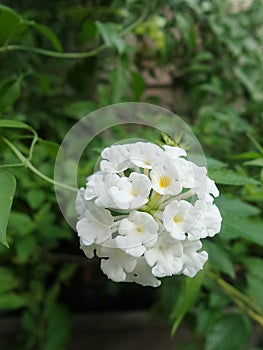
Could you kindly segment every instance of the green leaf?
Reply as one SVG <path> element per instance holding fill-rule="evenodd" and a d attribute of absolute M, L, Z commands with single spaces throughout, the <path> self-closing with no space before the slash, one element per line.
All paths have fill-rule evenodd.
<path fill-rule="evenodd" d="M 256 152 L 254 152 L 248 151 L 250 152 L 245 152 L 235 155 L 233 155 L 229 156 L 233 159 L 256 159 L 261 158 L 260 154 Z"/>
<path fill-rule="evenodd" d="M 38 140 L 40 145 L 43 146 L 43 147 L 48 154 L 49 155 L 54 159 L 56 159 L 59 148 L 59 146 L 58 144 L 54 142 L 41 139 Z"/>
<path fill-rule="evenodd" d="M 0 221 L 0 242 L 7 246 L 8 246 L 7 240 L 6 237 L 6 231 L 8 220 L 9 220 L 10 212 L 16 187 L 16 181 L 13 175 L 9 173 L 4 171 L 0 171 L 0 186 L 1 190 L 0 203 L 1 210 Z"/>
<path fill-rule="evenodd" d="M 248 240 L 260 246 L 263 246 L 263 222 L 259 220 L 253 220 L 249 218 L 243 218 L 236 216 L 231 215 L 231 213 L 223 213 L 224 218 L 220 235 L 222 239 L 226 239 L 227 240 L 232 239 L 243 238 Z"/>
<path fill-rule="evenodd" d="M 35 224 L 29 215 L 25 213 L 21 212 L 12 211 L 10 215 L 9 223 L 8 227 L 11 232 L 17 235 L 25 235 L 31 233 L 35 227 Z"/>
<path fill-rule="evenodd" d="M 91 39 L 95 38 L 97 34 L 97 28 L 94 22 L 92 21 L 85 21 L 83 25 L 79 34 L 79 42 L 82 44 Z"/>
<path fill-rule="evenodd" d="M 207 242 L 204 242 L 204 246 L 205 250 L 207 250 L 209 256 L 209 260 L 211 264 L 213 264 L 221 271 L 233 278 L 235 277 L 235 272 L 233 264 L 227 251 L 217 244 L 214 243 L 209 241 L 205 241 Z"/>
<path fill-rule="evenodd" d="M 215 202 L 219 208 L 219 209 L 224 211 L 227 213 L 231 213 L 231 216 L 240 216 L 238 217 L 251 216 L 256 215 L 260 213 L 260 209 L 252 205 L 242 201 L 240 199 L 236 198 L 230 198 L 223 196 L 219 196 L 221 197 L 216 198 Z"/>
<path fill-rule="evenodd" d="M 222 168 L 227 166 L 227 164 L 223 162 L 213 158 L 207 157 L 206 156 L 207 166 L 210 169 L 217 169 Z"/>
<path fill-rule="evenodd" d="M 43 345 L 43 350 L 62 350 L 67 348 L 67 346 L 70 334 L 71 324 L 72 326 L 71 316 L 67 309 L 61 305 L 56 304 L 52 306 L 52 312 L 48 316 L 47 321 L 47 326 L 45 336 L 45 341 Z"/>
<path fill-rule="evenodd" d="M 13 310 L 18 309 L 26 305 L 26 299 L 18 294 L 12 293 L 5 294 L 7 293 L 0 295 L 0 310 L 5 311 Z"/>
<path fill-rule="evenodd" d="M 34 190 L 29 191 L 26 196 L 27 200 L 29 204 L 32 209 L 37 209 L 42 205 L 45 200 L 46 196 L 45 192 L 41 190 L 37 190 L 32 189 Z"/>
<path fill-rule="evenodd" d="M 171 333 L 174 334 L 178 328 L 182 320 L 185 315 L 191 308 L 194 304 L 196 300 L 202 284 L 204 278 L 205 272 L 201 270 L 196 276 L 192 278 L 186 277 L 184 281 L 185 281 L 184 290 L 182 294 L 182 299 L 178 299 L 176 303 L 173 308 L 172 317 L 176 317 L 176 318 L 173 324 Z"/>
<path fill-rule="evenodd" d="M 62 52 L 63 50 L 61 43 L 55 33 L 48 27 L 42 24 L 37 23 L 33 21 L 30 21 L 29 24 L 36 29 L 42 34 L 50 41 L 56 51 L 57 50 L 58 52 Z"/>
<path fill-rule="evenodd" d="M 20 261 L 25 261 L 31 256 L 34 254 L 36 246 L 36 240 L 34 236 L 30 235 L 25 235 L 27 236 L 22 236 L 17 238 L 15 244 L 16 253 L 17 257 Z"/>
<path fill-rule="evenodd" d="M 0 119 L 0 128 L 19 128 L 26 129 L 30 129 L 32 128 L 28 125 L 22 122 L 14 120 L 6 120 L 2 119 L 1 121 Z"/>
<path fill-rule="evenodd" d="M 237 186 L 242 185 L 255 184 L 259 184 L 259 181 L 257 181 L 244 175 L 238 173 L 232 170 L 226 169 L 214 169 L 209 171 L 209 175 L 213 181 L 214 180 L 217 184 L 233 185 Z"/>
<path fill-rule="evenodd" d="M 116 48 L 119 53 L 122 54 L 126 48 L 126 44 L 124 40 L 122 39 L 117 31 L 116 26 L 114 23 L 104 23 L 97 21 L 96 22 L 96 26 L 98 29 L 104 41 L 106 46 L 112 48 Z"/>
<path fill-rule="evenodd" d="M 254 276 L 253 274 L 249 273 L 246 276 L 247 283 L 248 287 L 247 288 L 247 292 L 256 303 L 263 312 L 263 284 L 262 280 L 259 279 L 258 276 Z M 260 275 L 262 274 L 262 270 L 261 269 Z"/>
<path fill-rule="evenodd" d="M 16 286 L 17 282 L 15 277 L 14 276 L 12 271 L 11 270 L 6 268 L 0 267 L 0 294 L 8 291 L 13 289 Z"/>
<path fill-rule="evenodd" d="M 121 102 L 127 90 L 128 84 L 128 80 L 126 67 L 123 66 L 122 62 L 120 62 L 120 64 L 115 67 L 112 71 L 110 77 L 111 86 L 110 99 L 111 103 L 117 103 Z"/>
<path fill-rule="evenodd" d="M 177 13 L 175 17 L 176 21 L 177 29 L 179 29 L 183 38 L 184 38 L 186 45 L 189 51 L 191 51 L 194 49 L 196 41 L 196 32 L 190 16 L 189 15 L 188 17 L 186 13 L 183 14 Z"/>
<path fill-rule="evenodd" d="M 207 336 L 205 345 L 204 350 L 241 350 L 246 349 L 251 335 L 251 326 L 249 321 L 247 317 L 240 315 L 236 315 L 232 314 L 223 317 L 220 321 L 216 323 Z"/>
<path fill-rule="evenodd" d="M 249 161 L 245 162 L 244 165 L 253 166 L 258 166 L 263 167 L 263 158 L 259 158 L 261 159 L 256 159 Z"/>
<path fill-rule="evenodd" d="M 141 96 L 144 91 L 145 85 L 143 77 L 138 73 L 134 71 L 132 73 L 132 81 L 133 89 L 134 99 L 135 101 L 139 101 Z"/>
<path fill-rule="evenodd" d="M 78 120 L 87 115 L 96 109 L 95 105 L 93 102 L 82 100 L 73 102 L 70 103 L 65 105 L 63 109 L 64 113 L 69 116 L 73 118 Z"/>
<path fill-rule="evenodd" d="M 60 281 L 64 281 L 70 279 L 73 275 L 75 272 L 77 267 L 76 264 L 68 263 L 63 266 L 59 272 L 58 277 L 58 278 Z"/>
<path fill-rule="evenodd" d="M 261 258 L 255 257 L 248 257 L 244 259 L 242 261 L 245 267 L 248 269 L 249 273 L 255 277 L 263 282 L 263 277 L 262 273 L 263 269 L 263 261 Z"/>
<path fill-rule="evenodd" d="M 12 9 L 6 6 L 2 5 L 0 5 L 0 46 L 2 46 L 7 45 L 10 40 L 14 38 L 19 36 L 27 27 L 27 25 L 19 15 Z"/>
<path fill-rule="evenodd" d="M 21 80 L 19 77 L 18 79 L 14 78 L 10 78 L 10 79 L 5 80 L 1 83 L 0 88 L 0 113 L 3 112 L 9 107 L 13 105 L 20 95 L 21 85 Z"/>

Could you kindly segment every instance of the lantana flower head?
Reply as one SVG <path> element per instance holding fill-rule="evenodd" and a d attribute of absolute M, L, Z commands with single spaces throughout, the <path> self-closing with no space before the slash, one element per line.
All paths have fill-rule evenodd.
<path fill-rule="evenodd" d="M 96 172 L 87 178 L 86 188 L 79 189 L 76 200 L 76 210 L 79 215 L 76 227 L 80 241 L 80 247 L 88 258 L 92 258 L 96 254 L 101 260 L 101 270 L 112 280 L 118 282 L 131 282 L 158 287 L 161 283 L 160 278 L 167 276 L 183 274 L 190 277 L 195 276 L 203 267 L 208 258 L 207 252 L 203 251 L 201 239 L 214 236 L 219 233 L 222 219 L 219 211 L 214 202 L 214 197 L 218 196 L 219 192 L 214 182 L 207 175 L 207 168 L 199 166 L 187 159 L 187 153 L 183 148 L 165 145 L 161 147 L 149 142 L 137 142 L 132 144 L 115 145 L 106 148 L 101 152 L 100 170 Z"/>

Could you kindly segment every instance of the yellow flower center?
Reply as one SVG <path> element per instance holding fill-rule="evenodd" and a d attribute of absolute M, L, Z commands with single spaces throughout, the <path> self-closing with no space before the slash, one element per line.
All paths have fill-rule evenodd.
<path fill-rule="evenodd" d="M 136 232 L 139 234 L 143 233 L 143 228 L 141 226 L 137 226 L 136 228 Z"/>
<path fill-rule="evenodd" d="M 165 188 L 169 186 L 170 186 L 171 182 L 171 179 L 168 177 L 164 175 L 164 176 L 161 177 L 159 181 L 159 185 L 161 188 Z"/>
<path fill-rule="evenodd" d="M 180 215 L 175 215 L 173 219 L 173 220 L 176 224 L 182 222 L 183 220 L 182 216 Z"/>

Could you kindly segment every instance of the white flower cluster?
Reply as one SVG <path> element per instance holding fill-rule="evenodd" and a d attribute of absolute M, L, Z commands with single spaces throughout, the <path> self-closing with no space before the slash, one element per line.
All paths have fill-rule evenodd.
<path fill-rule="evenodd" d="M 218 189 L 213 181 L 208 178 L 206 168 L 198 166 L 187 159 L 186 151 L 179 147 L 166 146 L 161 147 L 149 142 L 139 142 L 131 144 L 114 145 L 103 150 L 101 155 L 100 170 L 87 178 L 86 188 L 82 188 L 77 192 L 76 207 L 79 217 L 76 227 L 80 240 L 80 245 L 87 257 L 92 258 L 95 254 L 101 258 L 101 270 L 112 280 L 118 282 L 124 281 L 157 287 L 161 284 L 159 278 L 167 276 L 182 274 L 192 277 L 202 268 L 208 257 L 207 251 L 200 251 L 202 244 L 200 239 L 213 236 L 219 232 L 222 218 L 217 207 L 213 202 L 215 197 L 219 195 Z"/>

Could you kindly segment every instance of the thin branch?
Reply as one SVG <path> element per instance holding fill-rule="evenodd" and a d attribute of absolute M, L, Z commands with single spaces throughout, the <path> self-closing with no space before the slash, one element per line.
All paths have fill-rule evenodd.
<path fill-rule="evenodd" d="M 55 58 L 68 59 L 78 59 L 91 57 L 96 55 L 108 47 L 105 43 L 103 43 L 86 52 L 59 52 L 40 48 L 32 47 L 21 45 L 7 45 L 3 47 L 0 47 L 0 52 L 17 51 L 23 51 L 30 52 L 38 54 Z M 124 35 L 131 31 L 142 22 L 143 22 L 150 12 L 151 6 L 147 7 L 149 8 L 144 9 L 139 17 L 134 21 L 122 29 L 119 33 L 119 35 Z"/>
<path fill-rule="evenodd" d="M 56 181 L 50 178 L 42 173 L 36 168 L 34 167 L 28 158 L 24 157 L 24 156 L 10 141 L 5 138 L 3 138 L 3 140 L 10 148 L 14 153 L 21 161 L 24 166 L 29 169 L 38 176 L 47 182 L 52 184 L 53 185 L 61 188 L 66 189 L 73 192 L 77 192 L 77 188 L 72 187 Z"/>
<path fill-rule="evenodd" d="M 263 327 L 263 316 L 262 311 L 258 309 L 251 299 L 242 293 L 224 280 L 215 274 L 210 271 L 206 274 L 218 284 L 229 297 L 233 300 L 236 305 L 255 321 Z"/>

